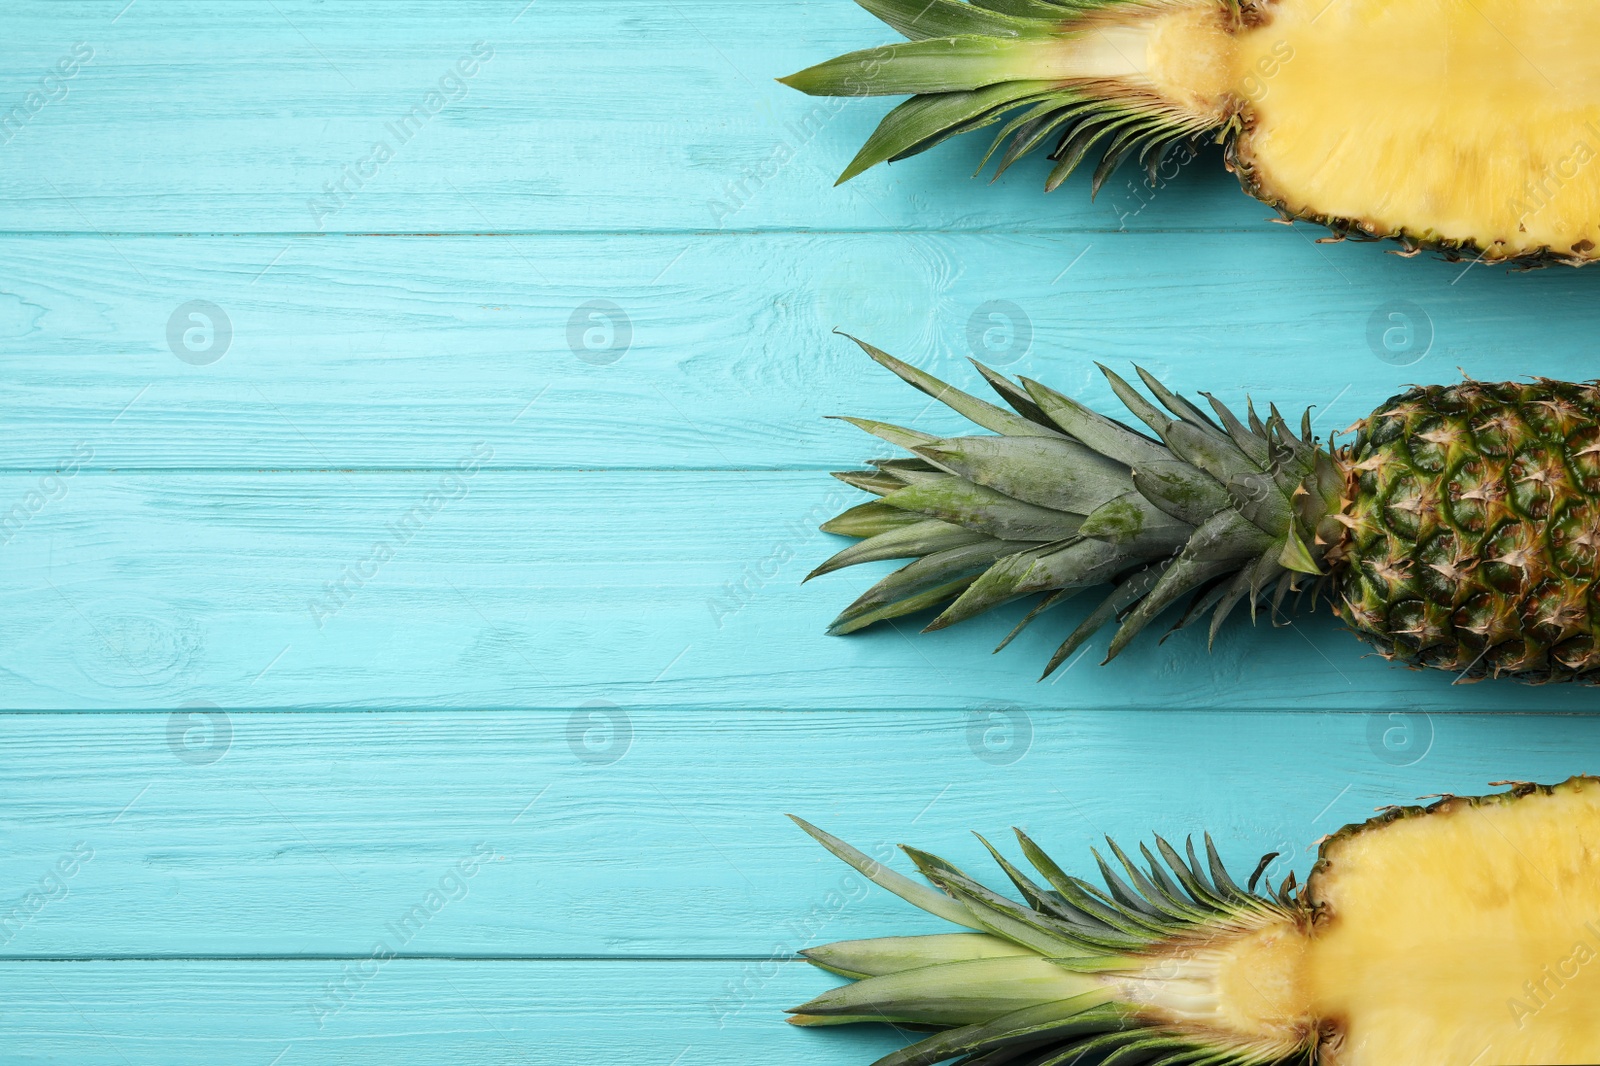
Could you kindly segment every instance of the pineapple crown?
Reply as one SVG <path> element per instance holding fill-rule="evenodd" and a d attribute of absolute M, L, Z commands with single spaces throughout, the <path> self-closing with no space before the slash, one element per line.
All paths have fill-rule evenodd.
<path fill-rule="evenodd" d="M 1062 643 L 1044 671 L 1047 677 L 1101 627 L 1121 618 L 1105 661 L 1114 657 L 1161 612 L 1187 595 L 1193 597 L 1174 630 L 1211 613 L 1211 639 L 1239 603 L 1279 605 L 1303 575 L 1321 575 L 1326 547 L 1344 533 L 1337 519 L 1345 479 L 1331 453 L 1317 446 L 1306 411 L 1298 436 L 1274 407 L 1264 422 L 1250 404 L 1245 423 L 1207 393 L 1215 419 L 1175 394 L 1141 368 L 1136 371 L 1164 412 L 1111 370 L 1099 367 L 1125 406 L 1156 435 L 1147 436 L 1029 378 L 1016 383 L 973 361 L 1011 411 L 970 395 L 857 339 L 868 356 L 910 384 L 996 435 L 944 438 L 877 421 L 849 417 L 844 420 L 914 455 L 912 459 L 872 460 L 873 470 L 833 475 L 881 498 L 846 511 L 820 528 L 863 539 L 821 564 L 807 579 L 851 565 L 877 560 L 915 558 L 865 592 L 832 622 L 829 633 L 842 634 L 923 609 L 944 608 L 926 629 L 938 630 L 1025 595 L 1041 595 L 1040 601 L 1000 644 L 1002 648 L 1042 613 L 1086 588 L 1110 584 L 1114 588 Z"/>
<path fill-rule="evenodd" d="M 1173 147 L 1223 123 L 1225 116 L 1193 113 L 1156 92 L 1134 73 L 1117 76 L 1071 60 L 1072 46 L 1118 22 L 1148 18 L 1178 6 L 1166 0 L 856 0 L 908 41 L 849 53 L 779 80 L 810 95 L 843 96 L 912 95 L 885 117 L 838 179 L 842 183 L 879 163 L 901 160 L 921 153 L 954 136 L 1005 121 L 979 165 L 980 172 L 1003 146 L 995 178 L 1024 156 L 1047 144 L 1055 164 L 1045 183 L 1049 192 L 1061 185 L 1099 145 L 1102 154 L 1091 181 L 1095 194 L 1122 162 L 1135 156 L 1154 176 Z M 1248 0 L 1221 0 L 1218 12 L 1234 23 L 1250 18 L 1256 5 Z"/>
<path fill-rule="evenodd" d="M 1311 920 L 1291 874 L 1274 890 L 1258 894 L 1256 884 L 1276 853 L 1264 856 L 1243 889 L 1229 876 L 1208 834 L 1203 859 L 1189 839 L 1184 854 L 1156 836 L 1157 855 L 1141 844 L 1142 867 L 1108 838 L 1107 843 L 1122 873 L 1094 851 L 1105 889 L 1067 874 L 1020 829 L 1014 830 L 1025 857 L 1050 887 L 1042 887 L 979 836 L 1026 903 L 1003 896 L 939 857 L 906 846 L 902 849 L 933 887 L 912 880 L 797 817 L 801 829 L 868 879 L 921 909 L 977 933 L 841 942 L 801 952 L 812 963 L 853 980 L 790 1010 L 792 1024 L 814 1026 L 873 1021 L 941 1030 L 879 1060 L 873 1066 L 929 1066 L 955 1059 L 961 1066 L 1061 1066 L 1082 1061 L 1172 1064 L 1201 1061 L 1250 1066 L 1305 1060 L 1312 1034 L 1288 1046 L 1254 1041 L 1212 1029 L 1183 1013 L 1210 974 L 1204 957 L 1210 945 L 1269 926 L 1300 925 Z"/>

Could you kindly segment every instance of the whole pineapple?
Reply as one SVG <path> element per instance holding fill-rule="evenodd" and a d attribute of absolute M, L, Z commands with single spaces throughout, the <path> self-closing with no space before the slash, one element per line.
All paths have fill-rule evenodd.
<path fill-rule="evenodd" d="M 939 629 L 1025 595 L 1041 598 L 1003 644 L 1046 610 L 1087 588 L 1110 585 L 1110 592 L 1067 636 L 1045 670 L 1047 676 L 1100 628 L 1120 619 L 1107 661 L 1166 609 L 1187 598 L 1178 628 L 1209 615 L 1211 637 L 1240 604 L 1279 611 L 1291 591 L 1326 595 L 1338 615 L 1388 659 L 1454 672 L 1462 681 L 1504 675 L 1537 682 L 1577 679 L 1600 670 L 1600 621 L 1594 587 L 1600 559 L 1600 387 L 1545 380 L 1418 387 L 1386 403 L 1357 425 L 1347 447 L 1318 446 L 1307 411 L 1297 435 L 1274 407 L 1264 421 L 1251 406 L 1243 422 L 1210 395 L 1209 415 L 1138 371 L 1160 408 L 1103 366 L 1112 388 L 1153 437 L 1105 417 L 1032 380 L 1016 383 L 977 365 L 1010 410 L 982 401 L 859 341 L 871 358 L 995 435 L 942 438 L 870 420 L 847 420 L 915 457 L 874 461 L 872 470 L 834 475 L 879 497 L 831 519 L 821 529 L 864 539 L 834 556 L 810 576 L 873 560 L 914 558 L 846 607 L 829 630 L 841 634 L 923 609 L 942 608 L 928 629 Z"/>
<path fill-rule="evenodd" d="M 1593 78 L 1593 50 L 1600 41 L 1600 8 L 1588 0 L 870 0 L 857 1 L 908 40 L 841 56 L 782 79 L 805 93 L 834 96 L 908 95 L 885 118 L 845 170 L 841 181 L 879 163 L 907 158 L 970 130 L 999 127 L 988 157 L 1000 152 L 999 171 L 1041 148 L 1055 161 L 1045 185 L 1052 190 L 1096 151 L 1095 191 L 1123 161 L 1138 159 L 1157 182 L 1174 176 L 1168 154 L 1203 137 L 1220 142 L 1244 189 L 1289 219 L 1325 224 L 1341 237 L 1394 239 L 1410 254 L 1429 247 L 1451 258 L 1583 264 L 1600 257 L 1600 79 Z"/>
<path fill-rule="evenodd" d="M 1067 874 L 1019 829 L 1020 850 L 1037 873 L 1025 873 L 984 841 L 1022 900 L 1010 899 L 933 854 L 904 849 L 932 887 L 915 882 L 802 821 L 802 828 L 870 880 L 965 932 L 838 942 L 802 952 L 812 963 L 853 980 L 791 1010 L 791 1021 L 804 1027 L 878 1021 L 936 1031 L 879 1060 L 874 1066 L 1069 1066 L 1092 1063 L 1109 1066 L 1543 1066 L 1600 1062 L 1600 882 L 1595 857 L 1600 838 L 1600 780 L 1580 776 L 1555 787 L 1516 783 L 1509 791 L 1482 797 L 1446 797 L 1428 807 L 1395 807 L 1323 839 L 1307 883 L 1257 887 L 1270 854 L 1242 887 L 1230 877 L 1208 835 L 1204 854 L 1180 852 L 1159 837 L 1135 859 L 1108 841 L 1113 860 L 1095 857 L 1105 888 Z"/>

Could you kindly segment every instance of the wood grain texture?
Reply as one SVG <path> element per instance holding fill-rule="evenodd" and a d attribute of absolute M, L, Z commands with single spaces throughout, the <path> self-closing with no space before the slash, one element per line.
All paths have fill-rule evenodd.
<path fill-rule="evenodd" d="M 1593 376 L 1590 275 L 1554 270 L 1515 276 L 1384 256 L 1353 246 L 1321 248 L 1273 226 L 1268 232 L 1064 237 L 1001 235 L 565 235 L 428 238 L 9 238 L 0 247 L 0 357 L 8 445 L 0 463 L 12 469 L 50 469 L 82 441 L 99 469 L 441 468 L 476 440 L 492 441 L 499 464 L 535 468 L 836 468 L 860 463 L 874 443 L 824 415 L 858 414 L 956 432 L 968 425 L 877 368 L 831 329 L 845 329 L 968 388 L 989 392 L 966 359 L 976 355 L 1010 373 L 1036 376 L 1112 414 L 1123 410 L 1092 364 L 1096 360 L 1126 371 L 1136 361 L 1183 391 L 1210 390 L 1240 405 L 1247 394 L 1292 413 L 1315 406 L 1319 433 L 1342 429 L 1411 382 L 1457 380 L 1459 367 L 1490 381 L 1536 372 L 1581 380 Z M 215 304 L 232 329 L 224 351 L 191 354 L 181 333 L 197 324 L 178 311 L 195 299 Z M 593 321 L 583 308 L 595 300 L 613 305 Z M 1395 359 L 1382 345 L 1383 334 L 1410 353 Z M 1530 348 L 1528 314 L 1546 323 Z M 188 340 L 202 346 L 223 343 L 200 332 Z"/>
<path fill-rule="evenodd" d="M 1210 151 L 1157 189 L 1121 174 L 1091 203 L 1084 174 L 1048 197 L 1036 161 L 992 185 L 967 177 L 984 146 L 976 137 L 830 187 L 888 101 L 815 102 L 770 79 L 890 34 L 848 0 L 335 0 L 74 0 L 7 5 L 0 113 L 0 796 L 0 1063 L 146 1064 L 859 1064 L 899 1044 L 894 1033 L 789 1031 L 779 1012 L 831 983 L 792 957 L 810 941 L 938 928 L 852 876 L 780 817 L 799 812 L 875 852 L 903 838 L 988 870 L 970 831 L 1025 825 L 1073 866 L 1099 838 L 1212 831 L 1234 865 L 1280 850 L 1275 874 L 1303 865 L 1315 837 L 1386 802 L 1596 769 L 1600 718 L 1526 713 L 1595 709 L 1590 689 L 1473 685 L 1388 668 L 1321 614 L 1282 630 L 1230 626 L 1212 654 L 1187 633 L 1095 669 L 1103 639 L 1052 685 L 1032 681 L 1078 607 L 989 656 L 1020 608 L 928 637 L 892 630 L 830 640 L 823 625 L 887 565 L 798 581 L 840 543 L 814 527 L 857 496 L 824 476 L 880 451 L 826 414 L 864 414 L 944 432 L 961 427 L 828 332 L 843 327 L 969 387 L 971 354 L 1117 411 L 1091 363 L 1144 363 L 1173 387 L 1317 408 L 1319 432 L 1343 427 L 1408 382 L 1527 374 L 1593 378 L 1594 273 L 1512 275 L 1311 242 L 1321 231 L 1269 226 Z M 400 957 L 365 973 L 376 942 L 393 937 Z"/>
<path fill-rule="evenodd" d="M 751 974 L 738 962 L 543 963 L 391 960 L 369 973 L 346 978 L 341 962 L 136 963 L 132 962 L 0 964 L 0 978 L 7 990 L 6 1066 L 69 1062 L 77 1066 L 307 1066 L 392 1066 L 396 1063 L 471 1063 L 477 1066 L 594 1066 L 622 1062 L 667 1066 L 859 1066 L 908 1042 L 884 1026 L 806 1032 L 784 1024 L 782 1012 L 837 982 L 801 963 L 765 963 Z M 349 988 L 342 1010 L 330 989 Z"/>
<path fill-rule="evenodd" d="M 1213 153 L 1188 169 L 1201 176 L 1152 192 L 1120 177 L 1092 204 L 1085 176 L 1052 197 L 1042 195 L 1046 164 L 1024 164 L 996 186 L 969 177 L 987 145 L 978 139 L 868 175 L 833 193 L 832 182 L 891 102 L 813 100 L 773 80 L 846 50 L 890 42 L 893 32 L 850 3 L 787 0 L 588 3 L 578 0 L 474 0 L 469 2 L 140 0 L 117 18 L 126 0 L 96 0 L 8 10 L 8 61 L 0 82 L 1 114 L 26 98 L 77 44 L 93 54 L 2 146 L 20 165 L 0 169 L 0 228 L 21 231 L 219 233 L 498 232 L 819 229 L 1070 229 L 1258 227 L 1268 211 L 1244 195 Z M 492 52 L 472 76 L 440 86 L 477 45 Z"/>
<path fill-rule="evenodd" d="M 849 637 L 825 637 L 827 621 L 895 564 L 871 564 L 801 584 L 803 575 L 847 540 L 817 532 L 817 524 L 860 494 L 812 472 L 500 472 L 489 455 L 471 476 L 454 471 L 310 474 L 2 475 L 0 515 L 24 511 L 3 552 L 0 706 L 21 709 L 171 709 L 193 699 L 242 708 L 571 708 L 599 698 L 627 707 L 684 710 L 855 708 L 962 711 L 989 704 L 1034 708 L 1233 708 L 1327 710 L 1586 710 L 1595 705 L 1592 687 L 1451 684 L 1448 676 L 1383 663 L 1322 610 L 1281 628 L 1239 616 L 1208 653 L 1202 626 L 1159 643 L 1155 633 L 1100 669 L 1106 634 L 1046 683 L 1035 681 L 1052 651 L 1093 603 L 1087 596 L 1044 617 L 997 657 L 990 652 L 1027 608 L 1024 602 L 935 634 L 918 635 L 919 617 Z M 479 444 L 458 453 L 469 464 Z"/>
<path fill-rule="evenodd" d="M 770 958 L 828 939 L 939 931 L 943 924 L 864 882 L 783 819 L 795 812 L 907 871 L 890 845 L 912 842 L 990 877 L 999 874 L 969 831 L 981 831 L 1006 848 L 1009 826 L 1022 825 L 1068 869 L 1093 870 L 1088 850 L 1109 833 L 1124 843 L 1212 832 L 1228 861 L 1246 875 L 1264 852 L 1282 852 L 1271 874 L 1305 873 L 1317 838 L 1380 807 L 1442 790 L 1475 795 L 1500 778 L 1551 780 L 1596 767 L 1600 721 L 1592 717 L 1114 712 L 733 712 L 690 714 L 598 707 L 571 713 L 247 713 L 159 715 L 6 715 L 8 757 L 0 767 L 1 884 L 35 890 L 74 848 L 90 853 L 32 916 L 0 917 L 5 958 L 249 956 L 362 957 L 383 937 L 405 956 L 545 958 Z M 436 911 L 415 913 L 437 890 Z"/>

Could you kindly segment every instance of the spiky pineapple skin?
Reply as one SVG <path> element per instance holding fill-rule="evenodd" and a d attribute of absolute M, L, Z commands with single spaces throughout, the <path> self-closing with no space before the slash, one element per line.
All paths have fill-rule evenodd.
<path fill-rule="evenodd" d="M 1578 793 L 1600 785 L 1600 777 L 1586 774 L 1577 774 L 1558 784 L 1544 784 L 1520 781 L 1489 782 L 1493 786 L 1505 786 L 1507 791 L 1476 796 L 1463 796 L 1447 793 L 1434 797 L 1434 802 L 1426 804 L 1390 805 L 1378 809 L 1378 813 L 1367 821 L 1347 824 L 1323 838 L 1317 843 L 1317 856 L 1301 897 L 1315 917 L 1318 906 L 1316 902 L 1317 887 L 1333 866 L 1331 855 L 1339 845 L 1361 835 L 1381 830 L 1395 822 L 1438 815 L 1450 815 L 1466 810 L 1505 807 L 1531 797 L 1554 797 Z"/>
<path fill-rule="evenodd" d="M 1416 388 L 1392 399 L 1357 427 L 1355 439 L 1339 458 L 1346 471 L 1345 537 L 1328 555 L 1335 568 L 1335 610 L 1385 657 L 1416 666 L 1451 670 L 1465 680 L 1507 675 L 1533 682 L 1600 679 L 1600 606 L 1595 587 L 1600 545 L 1600 387 L 1539 379 L 1528 383 L 1464 383 Z"/>
<path fill-rule="evenodd" d="M 1326 228 L 1332 235 L 1319 239 L 1318 243 L 1395 241 L 1403 247 L 1393 253 L 1406 259 L 1428 252 L 1449 263 L 1471 262 L 1512 268 L 1523 271 L 1555 266 L 1583 267 L 1595 262 L 1597 257 L 1592 248 L 1564 250 L 1547 247 L 1535 251 L 1507 252 L 1498 245 L 1465 238 L 1445 238 L 1431 232 L 1414 232 L 1405 228 L 1384 228 L 1368 219 L 1296 210 L 1259 178 L 1253 165 L 1244 158 L 1240 150 L 1243 125 L 1234 124 L 1224 130 L 1222 146 L 1225 167 L 1236 177 L 1245 193 L 1276 211 L 1281 223 L 1305 223 Z"/>
<path fill-rule="evenodd" d="M 1525 252 L 1507 252 L 1500 245 L 1466 238 L 1444 238 L 1433 232 L 1415 232 L 1404 227 L 1385 228 L 1368 219 L 1296 210 L 1259 177 L 1253 164 L 1245 158 L 1240 148 L 1249 124 L 1241 118 L 1230 124 L 1221 134 L 1224 165 L 1237 179 L 1244 193 L 1274 209 L 1282 223 L 1306 223 L 1329 229 L 1331 236 L 1319 239 L 1318 243 L 1395 241 L 1403 247 L 1392 253 L 1409 259 L 1427 251 L 1450 263 L 1468 262 L 1508 267 L 1524 271 L 1559 265 L 1574 267 L 1588 266 L 1599 258 L 1593 247 L 1566 249 L 1546 247 Z"/>

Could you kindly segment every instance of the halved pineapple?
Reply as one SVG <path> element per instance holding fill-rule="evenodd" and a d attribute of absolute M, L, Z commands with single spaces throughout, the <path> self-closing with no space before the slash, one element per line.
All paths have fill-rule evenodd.
<path fill-rule="evenodd" d="M 1227 159 L 1247 190 L 1289 219 L 1314 220 L 1346 236 L 1395 238 L 1413 252 L 1425 247 L 1490 260 L 1590 262 L 1600 240 L 1600 85 L 1600 5 L 1582 0 L 857 0 L 911 40 L 840 57 L 783 80 L 809 94 L 914 96 L 890 114 L 844 173 L 846 179 L 876 163 L 916 154 L 955 134 L 1000 122 L 1001 171 L 1031 150 L 1048 144 L 1057 163 L 1046 186 L 1056 188 L 1097 145 L 1105 152 L 1094 181 L 1096 190 L 1120 161 L 1136 154 L 1154 170 L 1174 143 L 1210 132 L 1227 145 Z"/>
<path fill-rule="evenodd" d="M 802 821 L 801 826 L 836 855 L 891 892 L 974 932 L 847 942 L 804 952 L 814 963 L 856 980 L 796 1008 L 790 1021 L 807 1026 L 882 1020 L 940 1031 L 878 1061 L 877 1066 L 926 1066 L 952 1060 L 964 1066 L 1065 1066 L 1070 1063 L 1241 1066 L 1314 1062 L 1321 1066 L 1527 1066 L 1600 1062 L 1600 779 L 1577 776 L 1556 787 L 1516 783 L 1508 791 L 1478 798 L 1446 797 L 1427 807 L 1396 807 L 1326 838 L 1304 887 L 1291 876 L 1274 891 L 1255 891 L 1268 856 L 1242 889 L 1230 878 L 1207 837 L 1205 855 L 1181 854 L 1159 838 L 1140 864 L 1111 843 L 1118 871 L 1096 854 L 1105 890 L 1066 874 L 1019 830 L 1021 848 L 1046 887 L 993 853 L 1026 902 L 1011 901 L 933 855 L 905 850 L 935 889 L 913 882 Z"/>

